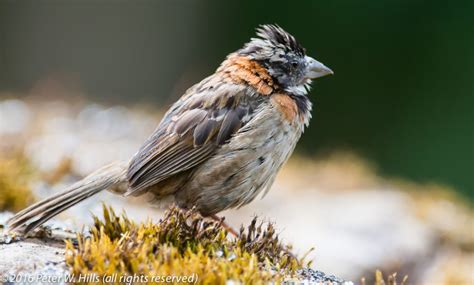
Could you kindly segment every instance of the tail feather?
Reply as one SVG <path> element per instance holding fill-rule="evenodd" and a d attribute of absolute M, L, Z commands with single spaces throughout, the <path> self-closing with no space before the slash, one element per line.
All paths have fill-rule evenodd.
<path fill-rule="evenodd" d="M 8 231 L 15 232 L 24 235 L 41 225 L 53 217 L 84 200 L 106 189 L 119 186 L 127 182 L 126 175 L 127 163 L 121 163 L 114 163 L 106 166 L 96 171 L 80 181 L 72 185 L 63 191 L 53 196 L 47 198 L 19 212 L 8 221 Z"/>

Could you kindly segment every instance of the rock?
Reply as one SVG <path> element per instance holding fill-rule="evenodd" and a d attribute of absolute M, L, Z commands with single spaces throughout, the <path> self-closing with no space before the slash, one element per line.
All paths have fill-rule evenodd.
<path fill-rule="evenodd" d="M 64 247 L 64 243 L 51 240 L 30 239 L 22 241 L 18 241 L 9 243 L 0 244 L 0 256 L 2 256 L 0 263 L 0 276 L 9 276 L 11 277 L 21 275 L 33 275 L 40 269 L 46 270 L 51 273 L 62 272 L 65 270 L 64 255 L 65 251 Z"/>

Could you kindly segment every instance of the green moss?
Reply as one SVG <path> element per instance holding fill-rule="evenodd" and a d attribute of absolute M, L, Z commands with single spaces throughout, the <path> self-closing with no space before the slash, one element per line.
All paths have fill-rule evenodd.
<path fill-rule="evenodd" d="M 32 193 L 29 185 L 33 175 L 33 172 L 28 160 L 22 155 L 16 154 L 8 157 L 0 156 L 0 211 L 18 211 L 34 202 L 34 196 Z"/>
<path fill-rule="evenodd" d="M 288 276 L 297 269 L 302 267 L 303 261 L 296 258 L 290 253 L 290 248 L 280 242 L 271 223 L 265 226 L 254 219 L 248 228 L 242 228 L 240 238 L 228 238 L 226 231 L 219 223 L 202 218 L 194 211 L 184 211 L 174 207 L 169 209 L 162 220 L 157 223 L 148 222 L 143 224 L 136 224 L 128 219 L 126 214 L 116 215 L 111 208 L 104 206 L 104 220 L 102 221 L 95 217 L 95 223 L 90 232 L 90 237 L 79 233 L 76 246 L 70 240 L 67 244 L 66 262 L 74 274 L 96 274 L 100 276 L 110 275 L 117 272 L 119 276 L 128 275 L 158 276 L 169 275 L 197 275 L 201 284 L 223 284 L 228 280 L 240 281 L 246 284 L 263 284 L 272 281 L 281 281 L 283 277 Z"/>

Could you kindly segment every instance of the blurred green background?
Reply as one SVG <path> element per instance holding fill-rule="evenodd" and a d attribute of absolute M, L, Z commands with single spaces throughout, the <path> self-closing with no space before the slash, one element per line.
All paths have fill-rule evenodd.
<path fill-rule="evenodd" d="M 254 28 L 261 23 L 277 23 L 296 36 L 309 53 L 333 69 L 336 75 L 317 81 L 311 95 L 315 104 L 312 123 L 298 147 L 298 151 L 316 154 L 339 149 L 355 150 L 376 163 L 384 174 L 424 182 L 438 182 L 452 186 L 474 199 L 473 161 L 474 47 L 474 1 L 369 0 L 361 1 L 342 0 L 322 1 L 71 1 L 14 1 L 0 0 L 0 92 L 28 92 L 52 77 L 68 88 L 80 90 L 93 100 L 114 104 L 146 103 L 165 109 L 188 87 L 214 71 L 227 54 L 241 47 L 254 33 Z"/>

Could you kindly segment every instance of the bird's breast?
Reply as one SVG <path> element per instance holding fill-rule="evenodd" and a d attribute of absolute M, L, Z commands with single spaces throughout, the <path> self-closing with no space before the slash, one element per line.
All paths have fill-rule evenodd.
<path fill-rule="evenodd" d="M 280 110 L 282 105 L 270 100 L 261 105 L 251 120 L 236 133 L 232 137 L 227 144 L 222 145 L 210 159 L 196 168 L 188 182 L 176 195 L 178 203 L 185 206 L 195 206 L 204 214 L 211 214 L 219 212 L 225 209 L 242 206 L 250 202 L 263 191 L 268 190 L 272 184 L 278 171 L 287 160 L 293 151 L 303 131 L 304 123 L 295 115 L 289 111 L 285 113 Z M 288 103 L 281 97 L 279 103 Z M 293 116 L 294 121 L 289 120 L 288 116 Z"/>

